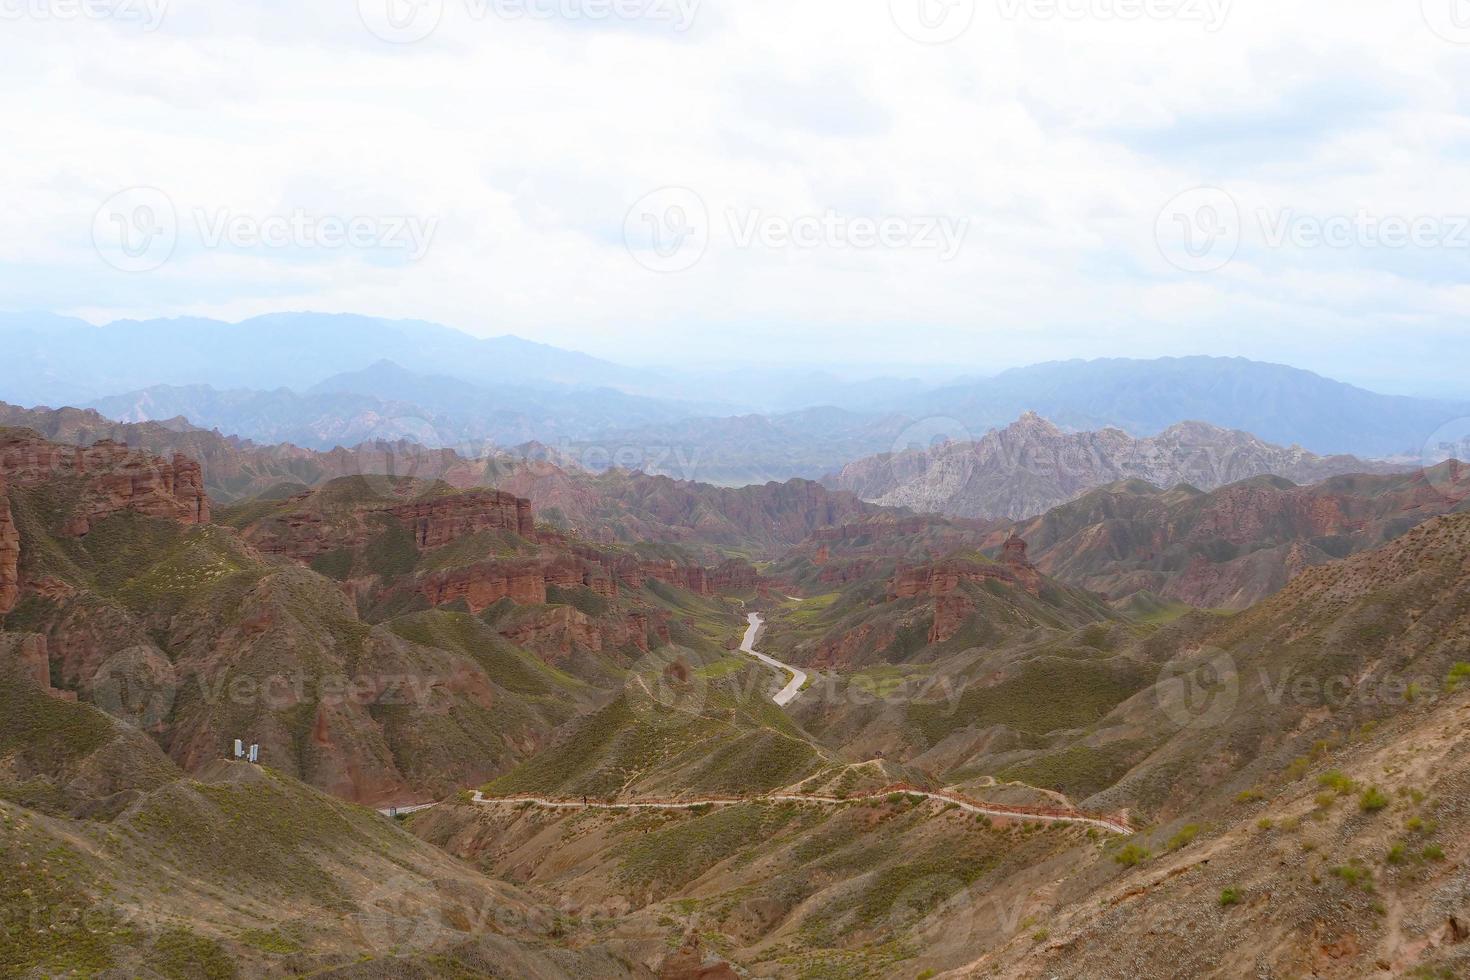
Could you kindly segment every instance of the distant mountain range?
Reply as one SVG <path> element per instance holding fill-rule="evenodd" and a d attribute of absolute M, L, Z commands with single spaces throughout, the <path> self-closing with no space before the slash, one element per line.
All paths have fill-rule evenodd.
<path fill-rule="evenodd" d="M 855 379 L 794 367 L 687 371 L 638 369 L 510 336 L 481 339 L 438 324 L 345 315 L 282 312 L 233 324 L 198 318 L 121 322 L 101 327 L 53 315 L 0 315 L 0 399 L 22 405 L 91 406 L 120 421 L 187 419 L 194 424 L 265 442 L 289 441 L 322 450 L 371 438 L 409 438 L 426 445 L 549 443 L 582 456 L 593 469 L 619 462 L 658 474 L 732 485 L 824 476 L 861 457 L 926 445 L 936 436 L 969 442 L 1031 410 L 1072 432 L 1115 427 L 1135 437 L 1155 436 L 1177 423 L 1192 420 L 1251 433 L 1264 441 L 1317 453 L 1418 459 L 1427 441 L 1446 424 L 1470 417 L 1470 403 L 1382 395 L 1290 367 L 1232 358 L 1199 357 L 1055 362 L 939 385 L 894 377 Z"/>
<path fill-rule="evenodd" d="M 976 442 L 950 442 L 930 449 L 880 455 L 853 462 L 824 481 L 830 488 L 848 491 L 875 503 L 958 517 L 1020 519 L 1045 512 L 1102 485 L 1133 479 L 1168 488 L 1183 484 L 1205 491 L 1248 478 L 1270 474 L 1307 484 L 1335 475 L 1398 472 L 1411 467 L 1367 461 L 1351 456 L 1322 457 L 1301 449 L 1271 445 L 1250 434 L 1195 422 L 1176 424 L 1156 437 L 1137 439 L 1116 428 L 1069 434 L 1032 412 L 1003 429 L 992 431 Z"/>
<path fill-rule="evenodd" d="M 696 408 L 628 394 L 611 388 L 543 387 L 497 383 L 480 385 L 449 376 L 416 374 L 388 361 L 380 361 L 361 370 L 335 375 L 299 393 L 287 388 L 220 390 L 207 385 L 161 385 L 96 400 L 83 405 L 121 422 L 141 422 L 183 417 L 193 424 L 264 442 L 288 442 L 308 448 L 327 449 L 373 440 L 406 438 L 431 448 L 450 447 L 472 457 L 494 447 L 508 447 L 532 441 L 557 442 L 585 439 L 613 425 L 664 423 L 689 416 Z"/>
<path fill-rule="evenodd" d="M 414 373 L 451 376 L 481 384 L 652 388 L 663 383 L 658 375 L 515 337 L 477 338 L 452 328 L 425 322 L 310 313 L 278 313 L 233 323 L 201 318 L 119 321 L 98 327 L 77 319 L 47 315 L 0 314 L 0 343 L 7 354 L 0 366 L 0 397 L 15 403 L 79 404 L 115 394 L 162 385 L 206 385 L 222 389 L 305 390 L 332 375 L 358 371 L 386 359 Z"/>
<path fill-rule="evenodd" d="M 1155 435 L 1179 421 L 1196 420 L 1250 432 L 1269 442 L 1302 446 L 1315 452 L 1386 456 L 1420 452 L 1427 438 L 1445 423 L 1470 414 L 1470 403 L 1382 395 L 1291 367 L 1242 359 L 1197 356 L 1148 360 L 1114 359 L 1046 363 L 1005 372 L 994 378 L 940 388 L 902 402 L 904 410 L 917 417 L 949 416 L 980 434 L 1031 410 L 1068 429 L 1083 430 L 1114 426 L 1135 435 Z"/>

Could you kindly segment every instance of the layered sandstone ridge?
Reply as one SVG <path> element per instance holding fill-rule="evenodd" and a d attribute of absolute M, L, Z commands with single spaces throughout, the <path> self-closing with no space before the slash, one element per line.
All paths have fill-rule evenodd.
<path fill-rule="evenodd" d="M 475 614 L 506 598 L 523 605 L 546 604 L 550 588 L 572 589 L 586 587 L 601 598 L 617 598 L 622 588 L 641 589 L 651 579 L 701 596 L 730 592 L 755 590 L 759 574 L 747 562 L 732 560 L 712 569 L 668 561 L 639 560 L 628 555 L 601 552 L 587 547 L 577 547 L 569 553 L 548 558 L 491 560 L 429 576 L 417 584 L 417 591 L 436 607 L 463 600 Z"/>
<path fill-rule="evenodd" d="M 4 479 L 0 477 L 0 616 L 14 609 L 19 597 L 19 574 L 20 538 L 11 511 Z"/>
<path fill-rule="evenodd" d="M 78 479 L 85 481 L 81 497 L 68 519 L 63 533 L 78 537 L 86 535 L 95 524 L 113 514 L 128 511 L 176 520 L 185 524 L 208 523 L 211 514 L 199 464 L 178 453 L 170 460 L 129 449 L 125 444 L 104 440 L 85 448 L 56 445 L 25 429 L 0 435 L 0 475 L 13 487 L 39 486 L 58 480 Z"/>
<path fill-rule="evenodd" d="M 462 537 L 486 531 L 508 531 L 534 542 L 537 532 L 531 501 L 494 490 L 472 490 L 422 498 L 404 503 L 377 502 L 340 506 L 324 500 L 315 490 L 299 494 L 287 501 L 287 513 L 248 527 L 244 536 L 260 551 L 307 562 L 336 549 L 363 547 L 380 531 L 374 518 L 388 518 L 411 531 L 416 548 L 427 550 L 445 546 Z"/>
<path fill-rule="evenodd" d="M 889 601 L 916 598 L 928 598 L 934 602 L 935 616 L 928 637 L 928 643 L 944 642 L 957 634 L 974 610 L 974 603 L 964 594 L 963 586 L 997 582 L 1022 589 L 1033 596 L 1041 595 L 1042 575 L 1027 557 L 1027 543 L 1014 535 L 1004 543 L 1002 564 L 962 558 L 952 558 L 915 566 L 899 567 L 889 589 Z"/>
<path fill-rule="evenodd" d="M 104 440 L 87 447 L 61 446 L 48 441 L 27 430 L 0 430 L 0 616 L 15 609 L 22 590 L 20 565 L 21 541 L 8 496 L 17 488 L 54 487 L 55 500 L 68 502 L 61 533 L 71 537 L 83 537 L 99 522 L 124 510 L 192 525 L 209 522 L 211 510 L 198 463 L 182 455 L 174 455 L 171 461 L 127 448 L 124 444 Z"/>

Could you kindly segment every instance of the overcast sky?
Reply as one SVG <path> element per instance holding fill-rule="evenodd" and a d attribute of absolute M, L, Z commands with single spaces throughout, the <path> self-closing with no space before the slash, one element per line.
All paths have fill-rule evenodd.
<path fill-rule="evenodd" d="M 236 319 L 268 311 L 309 309 L 437 320 L 481 335 L 511 333 L 631 363 L 783 360 L 938 366 L 976 372 L 1062 357 L 1218 353 L 1284 361 L 1387 390 L 1470 394 L 1465 375 L 1470 284 L 1470 2 L 1456 0 L 566 0 L 0 0 L 0 202 L 0 310 L 50 310 L 96 320 L 190 314 Z"/>

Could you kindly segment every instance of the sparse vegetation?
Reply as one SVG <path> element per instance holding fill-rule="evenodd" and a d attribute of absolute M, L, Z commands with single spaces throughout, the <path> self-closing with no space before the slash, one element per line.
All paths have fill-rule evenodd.
<path fill-rule="evenodd" d="M 1243 899 L 1243 894 L 1240 889 L 1232 887 L 1228 887 L 1223 889 L 1219 897 L 1219 904 L 1222 908 L 1233 906 L 1240 903 Z"/>
<path fill-rule="evenodd" d="M 1338 878 L 1351 888 L 1361 888 L 1368 891 L 1372 891 L 1372 872 L 1367 868 L 1357 863 L 1332 867 L 1329 872 Z"/>
<path fill-rule="evenodd" d="M 1375 813 L 1388 807 L 1391 801 L 1389 797 L 1377 787 L 1369 787 L 1362 792 L 1359 801 L 1360 809 L 1366 813 Z"/>
<path fill-rule="evenodd" d="M 1200 831 L 1200 826 L 1196 824 L 1188 824 L 1183 827 L 1170 838 L 1166 846 L 1168 850 L 1172 851 L 1180 849 L 1186 846 L 1194 840 Z"/>

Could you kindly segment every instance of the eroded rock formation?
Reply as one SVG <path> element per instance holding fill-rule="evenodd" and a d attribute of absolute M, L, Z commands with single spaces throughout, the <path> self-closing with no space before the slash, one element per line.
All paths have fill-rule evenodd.
<path fill-rule="evenodd" d="M 4 480 L 0 477 L 0 616 L 10 612 L 18 602 L 20 587 L 19 574 L 20 540 L 19 533 L 13 520 Z"/>
<path fill-rule="evenodd" d="M 1022 589 L 1034 596 L 1040 595 L 1043 577 L 1027 557 L 1027 544 L 1023 539 L 1013 536 L 1003 544 L 1003 563 L 990 563 L 961 558 L 953 558 L 920 565 L 899 568 L 890 587 L 890 600 L 927 597 L 933 600 L 935 617 L 928 639 L 929 643 L 944 642 L 957 634 L 974 610 L 973 604 L 963 591 L 963 585 L 997 582 Z"/>
<path fill-rule="evenodd" d="M 59 480 L 83 480 L 81 493 L 62 531 L 76 537 L 84 536 L 100 521 L 123 510 L 175 520 L 185 524 L 208 523 L 211 514 L 199 464 L 187 457 L 175 454 L 171 461 L 127 448 L 124 444 L 104 440 L 87 447 L 60 446 L 23 430 L 0 436 L 0 475 L 13 487 L 37 486 Z"/>

